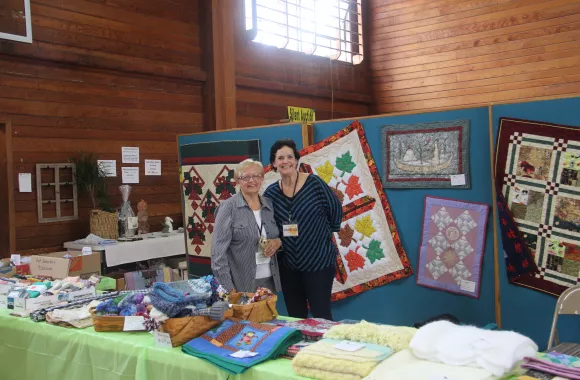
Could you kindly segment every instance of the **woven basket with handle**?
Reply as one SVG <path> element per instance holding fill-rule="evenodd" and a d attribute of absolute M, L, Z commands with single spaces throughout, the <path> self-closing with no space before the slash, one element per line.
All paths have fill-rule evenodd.
<path fill-rule="evenodd" d="M 95 308 L 91 308 L 89 311 L 92 317 L 93 322 L 94 330 L 98 332 L 120 332 L 124 331 L 125 316 L 100 316 L 96 314 Z"/>
<path fill-rule="evenodd" d="M 278 313 L 276 309 L 277 298 L 276 294 L 265 300 L 243 305 L 239 304 L 243 293 L 235 293 L 230 296 L 230 303 L 232 304 L 233 314 L 233 318 L 244 320 L 248 320 L 253 322 L 260 323 L 270 321 L 278 317 Z M 253 297 L 254 293 L 245 293 L 248 298 Z"/>
<path fill-rule="evenodd" d="M 212 320 L 209 316 L 191 316 L 193 317 L 173 318 L 168 319 L 160 326 L 160 331 L 170 335 L 172 346 L 177 347 L 183 345 L 191 340 L 200 336 L 223 322 L 221 321 Z M 232 309 L 225 311 L 224 318 L 228 318 L 233 316 Z"/>
<path fill-rule="evenodd" d="M 104 239 L 118 239 L 118 217 L 117 212 L 112 213 L 103 211 L 102 210 L 92 209 L 90 216 L 90 232 Z"/>

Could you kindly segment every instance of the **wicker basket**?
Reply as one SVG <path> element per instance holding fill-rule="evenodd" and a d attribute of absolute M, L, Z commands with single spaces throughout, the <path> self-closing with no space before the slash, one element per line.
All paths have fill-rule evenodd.
<path fill-rule="evenodd" d="M 91 308 L 89 311 L 91 314 L 93 322 L 94 330 L 98 332 L 120 332 L 124 331 L 125 316 L 100 316 L 95 313 L 95 308 Z"/>
<path fill-rule="evenodd" d="M 90 232 L 104 239 L 118 239 L 118 217 L 117 212 L 111 213 L 100 210 L 92 209 L 90 216 Z"/>
<path fill-rule="evenodd" d="M 238 304 L 243 293 L 235 293 L 230 296 L 230 303 L 234 305 L 232 306 L 233 312 L 233 318 L 244 320 L 248 320 L 253 322 L 260 323 L 270 321 L 278 317 L 278 313 L 276 309 L 277 297 L 275 294 L 266 300 L 243 305 Z M 253 297 L 254 293 L 245 293 L 248 298 Z"/>
<path fill-rule="evenodd" d="M 192 316 L 194 317 L 170 318 L 163 323 L 160 328 L 160 331 L 170 335 L 172 346 L 177 347 L 183 345 L 191 340 L 200 336 L 221 323 L 221 321 L 216 321 L 207 316 Z M 234 312 L 230 309 L 225 312 L 224 318 L 232 317 Z"/>

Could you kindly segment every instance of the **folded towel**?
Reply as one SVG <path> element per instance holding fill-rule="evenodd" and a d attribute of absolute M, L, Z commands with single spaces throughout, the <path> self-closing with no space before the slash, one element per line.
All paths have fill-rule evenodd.
<path fill-rule="evenodd" d="M 182 352 L 203 359 L 232 374 L 242 373 L 252 366 L 268 360 L 277 358 L 285 353 L 289 346 L 301 341 L 301 335 L 296 329 L 265 324 L 260 324 L 247 321 L 240 321 L 226 320 L 222 324 L 199 337 L 194 339 L 182 346 Z M 239 351 L 248 351 L 254 356 L 246 357 L 236 357 L 231 355 Z"/>
<path fill-rule="evenodd" d="M 369 374 L 374 368 L 379 363 L 392 354 L 393 350 L 390 348 L 373 344 L 365 343 L 363 348 L 355 351 L 347 351 L 336 348 L 334 346 L 342 341 L 326 338 L 301 349 L 294 358 L 292 364 L 296 373 L 302 376 L 312 377 L 315 370 L 315 378 L 323 380 L 341 378 L 340 376 L 345 375 L 350 379 L 361 379 Z"/>
<path fill-rule="evenodd" d="M 364 321 L 359 322 L 361 323 L 339 325 L 331 327 L 328 332 L 324 334 L 324 338 L 343 340 L 348 340 L 358 342 L 371 343 L 391 348 L 396 352 L 408 347 L 411 340 L 417 331 L 415 328 L 375 324 Z"/>
<path fill-rule="evenodd" d="M 517 362 L 528 356 L 534 356 L 538 349 L 537 345 L 530 339 L 520 334 L 509 331 L 494 331 L 482 329 L 471 326 L 459 326 L 446 321 L 437 321 L 428 324 L 418 330 L 410 343 L 410 347 L 417 358 L 459 366 L 474 366 L 483 368 L 497 376 L 502 376 L 514 367 Z"/>

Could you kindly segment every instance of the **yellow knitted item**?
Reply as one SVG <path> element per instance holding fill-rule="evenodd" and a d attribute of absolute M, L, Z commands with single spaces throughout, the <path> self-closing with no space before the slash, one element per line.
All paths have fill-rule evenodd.
<path fill-rule="evenodd" d="M 342 379 L 347 380 L 359 380 L 370 374 L 377 364 L 377 361 L 357 362 L 337 359 L 333 359 L 317 355 L 299 352 L 293 360 L 292 363 L 293 368 L 297 374 L 304 376 L 322 380 L 338 380 Z"/>
<path fill-rule="evenodd" d="M 375 344 L 392 348 L 396 352 L 408 348 L 411 340 L 416 333 L 417 329 L 409 327 L 383 325 L 379 325 L 363 321 L 356 324 L 345 324 L 333 326 L 325 333 L 324 338 L 328 338 L 342 340 L 347 340 Z"/>

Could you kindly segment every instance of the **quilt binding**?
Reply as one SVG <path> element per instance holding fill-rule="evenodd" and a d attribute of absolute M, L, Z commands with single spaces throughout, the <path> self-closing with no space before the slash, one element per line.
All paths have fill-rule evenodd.
<path fill-rule="evenodd" d="M 483 272 L 483 259 L 485 252 L 485 247 L 487 232 L 487 223 L 489 216 L 489 205 L 485 203 L 461 201 L 455 199 L 425 195 L 424 200 L 424 211 L 420 242 L 418 256 L 418 268 L 421 268 L 421 252 L 423 245 L 423 239 L 425 228 L 425 213 L 427 209 L 427 203 L 428 199 L 436 199 L 459 202 L 477 205 L 486 206 L 485 217 L 485 223 L 483 231 L 483 238 L 482 251 L 480 256 L 479 265 Z M 478 280 L 478 288 L 477 295 L 472 295 L 466 292 L 455 291 L 441 288 L 425 284 L 419 284 L 419 269 L 417 269 L 416 280 L 417 285 L 433 289 L 444 291 L 455 294 L 462 295 L 477 299 L 480 299 L 482 277 L 481 272 Z"/>

